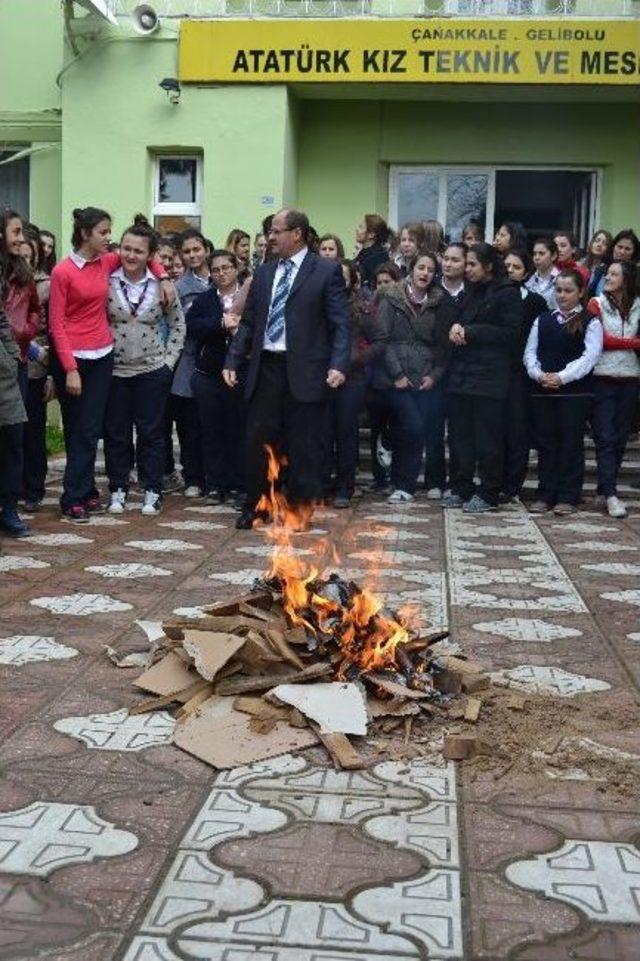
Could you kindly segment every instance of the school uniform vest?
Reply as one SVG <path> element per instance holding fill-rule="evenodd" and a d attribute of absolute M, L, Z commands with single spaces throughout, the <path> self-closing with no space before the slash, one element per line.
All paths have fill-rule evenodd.
<path fill-rule="evenodd" d="M 585 334 L 590 318 L 584 311 L 582 330 L 572 334 L 567 329 L 567 325 L 558 323 L 554 312 L 547 312 L 538 317 L 538 344 L 537 355 L 543 373 L 561 372 L 567 365 L 581 356 L 585 348 Z M 561 395 L 583 395 L 593 393 L 593 376 L 590 374 L 576 381 L 563 385 L 558 390 L 546 390 L 537 382 L 533 388 L 534 393 L 556 396 Z"/>

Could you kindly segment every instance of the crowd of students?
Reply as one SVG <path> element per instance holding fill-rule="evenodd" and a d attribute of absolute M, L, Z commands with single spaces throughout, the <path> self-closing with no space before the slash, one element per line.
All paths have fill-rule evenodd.
<path fill-rule="evenodd" d="M 390 504 L 410 503 L 423 482 L 427 498 L 472 514 L 488 512 L 521 496 L 532 448 L 538 451 L 538 489 L 530 511 L 572 515 L 582 497 L 585 431 L 590 424 L 596 448 L 598 496 L 611 517 L 627 513 L 617 493 L 618 474 L 637 411 L 640 364 L 639 240 L 633 230 L 598 230 L 583 253 L 568 230 L 530 239 L 521 223 L 501 223 L 491 246 L 476 223 L 467 224 L 460 239 L 448 241 L 438 221 L 407 223 L 394 235 L 380 216 L 368 213 L 355 232 L 355 256 L 345 259 L 345 244 L 336 234 L 310 235 L 309 249 L 341 263 L 352 319 L 352 353 L 344 384 L 328 395 L 325 430 L 316 442 L 324 447 L 324 495 L 338 508 L 348 507 L 355 490 L 361 424 L 365 416 L 370 428 L 374 491 L 387 492 Z M 46 493 L 46 404 L 56 396 L 61 408 L 67 458 L 60 507 L 66 518 L 83 523 L 96 511 L 124 512 L 132 483 L 143 490 L 142 514 L 152 516 L 161 510 L 163 493 L 182 491 L 185 497 L 243 505 L 245 408 L 242 391 L 227 388 L 222 374 L 256 268 L 271 255 L 269 217 L 255 236 L 235 228 L 218 249 L 196 228 L 175 236 L 159 236 L 142 215 L 136 216 L 115 245 L 111 240 L 112 222 L 107 211 L 91 207 L 74 211 L 70 255 L 56 263 L 55 238 L 5 208 L 0 226 L 0 529 L 12 536 L 28 536 L 30 529 L 17 510 L 37 511 Z M 103 437 L 109 499 L 103 500 L 95 481 L 96 450 Z M 174 458 L 174 427 L 178 437 L 180 470 Z"/>

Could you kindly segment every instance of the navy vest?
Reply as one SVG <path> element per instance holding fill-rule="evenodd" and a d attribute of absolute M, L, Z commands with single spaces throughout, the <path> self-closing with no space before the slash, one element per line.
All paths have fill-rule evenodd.
<path fill-rule="evenodd" d="M 582 316 L 582 330 L 572 334 L 567 329 L 567 325 L 558 323 L 554 312 L 549 311 L 538 317 L 538 343 L 537 356 L 543 372 L 552 373 L 561 371 L 571 362 L 578 359 L 584 353 L 586 329 L 591 318 L 585 311 Z M 593 393 L 593 383 L 592 372 L 585 377 L 567 384 L 556 390 L 546 390 L 538 383 L 534 384 L 533 392 L 551 395 L 581 395 Z"/>

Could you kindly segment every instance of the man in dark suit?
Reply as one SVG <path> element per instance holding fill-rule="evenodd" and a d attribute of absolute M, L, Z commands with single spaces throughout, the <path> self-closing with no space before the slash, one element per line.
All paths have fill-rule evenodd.
<path fill-rule="evenodd" d="M 246 384 L 248 407 L 246 439 L 246 505 L 236 524 L 238 529 L 249 529 L 256 518 L 256 506 L 267 485 L 266 444 L 285 451 L 288 460 L 287 493 L 291 504 L 309 503 L 322 497 L 323 462 L 325 445 L 325 412 L 330 389 L 337 389 L 343 384 L 350 360 L 351 325 L 345 284 L 340 265 L 311 253 L 307 246 L 309 222 L 305 214 L 293 209 L 283 209 L 274 216 L 269 237 L 270 245 L 277 257 L 257 268 L 239 327 L 228 352 L 223 376 L 229 387 L 237 385 L 237 370 L 250 354 Z"/>

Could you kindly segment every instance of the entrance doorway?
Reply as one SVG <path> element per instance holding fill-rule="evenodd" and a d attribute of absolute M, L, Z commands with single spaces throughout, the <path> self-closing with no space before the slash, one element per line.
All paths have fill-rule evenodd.
<path fill-rule="evenodd" d="M 397 228 L 408 221 L 435 219 L 444 225 L 448 239 L 460 239 L 464 225 L 471 220 L 479 223 L 488 241 L 492 241 L 497 228 L 503 221 L 519 221 L 524 224 L 530 239 L 562 229 L 573 230 L 581 246 L 585 245 L 597 226 L 599 207 L 599 175 L 597 170 L 568 169 L 456 166 L 446 167 L 392 166 L 390 170 L 389 195 L 390 223 Z"/>

